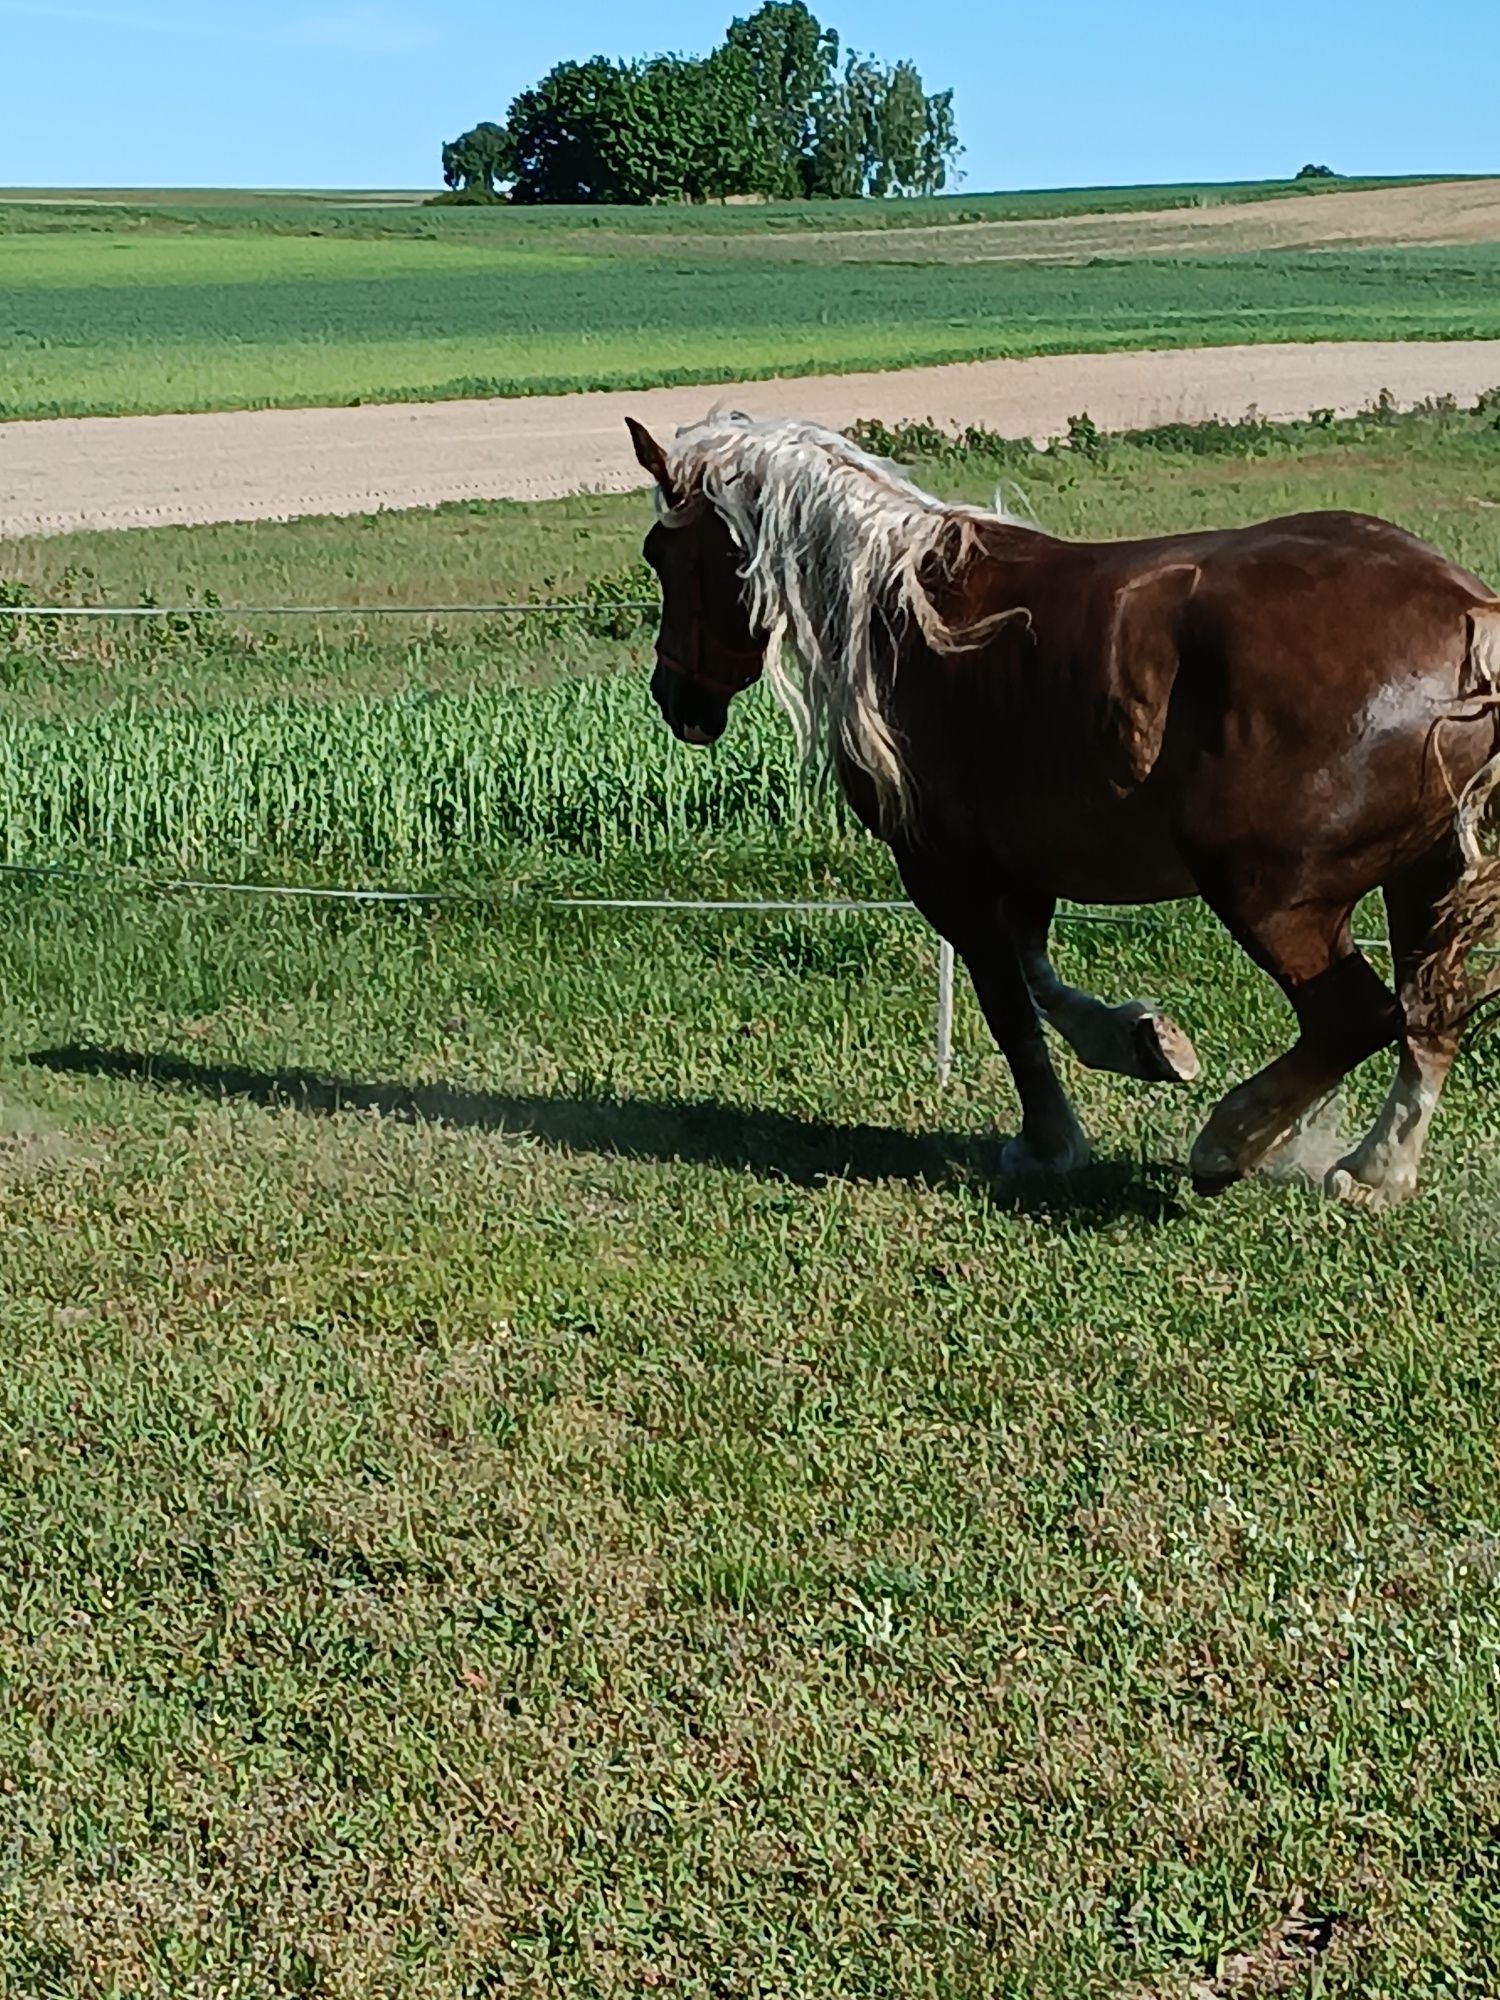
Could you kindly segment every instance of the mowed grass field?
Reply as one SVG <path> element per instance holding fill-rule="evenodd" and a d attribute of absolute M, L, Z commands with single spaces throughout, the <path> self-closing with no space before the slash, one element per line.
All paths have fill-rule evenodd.
<path fill-rule="evenodd" d="M 0 418 L 525 394 L 842 370 L 1066 351 L 1290 339 L 1500 336 L 1500 249 L 1493 245 L 1242 250 L 1215 241 L 1151 256 L 1111 225 L 1082 246 L 1068 232 L 1096 199 L 1106 219 L 1126 200 L 1162 213 L 1213 201 L 1210 190 L 1166 189 L 879 204 L 813 204 L 800 209 L 573 211 L 445 210 L 381 201 L 121 206 L 0 202 Z M 1234 213 L 1262 212 L 1272 189 L 1225 190 Z M 1000 252 L 977 225 L 1042 231 Z"/>
<path fill-rule="evenodd" d="M 1066 1189 L 997 1182 L 991 1136 L 1011 1123 L 1011 1088 L 966 1001 L 952 1089 L 931 1076 L 933 940 L 912 917 L 737 917 L 550 909 L 534 892 L 891 893 L 882 854 L 795 792 L 775 721 L 753 697 L 712 757 L 665 744 L 643 694 L 649 638 L 603 612 L 590 630 L 333 623 L 267 644 L 233 621 L 157 636 L 22 624 L 3 651 L 0 792 L 10 854 L 141 867 L 488 886 L 496 902 L 372 908 L 119 893 L 59 878 L 4 888 L 0 1174 L 0 1562 L 10 1583 L 0 1621 L 0 1982 L 32 1996 L 635 1994 L 1176 2000 L 1271 1992 L 1431 1999 L 1500 1987 L 1500 1517 L 1494 1451 L 1500 1059 L 1483 1039 L 1461 1059 L 1422 1201 L 1391 1218 L 1354 1218 L 1301 1190 L 1258 1185 L 1198 1203 L 1178 1163 L 1212 1096 L 1285 1039 L 1285 1010 L 1198 912 L 1063 932 L 1067 971 L 1105 995 L 1160 995 L 1199 1040 L 1208 1079 L 1178 1095 L 1067 1071 L 1099 1143 L 1099 1163 Z M 195 529 L 5 545 L 9 595 L 413 602 L 560 590 L 626 596 L 646 512 L 638 498 L 275 527 Z M 1178 448 L 963 456 L 924 469 L 953 492 L 1015 478 L 1054 529 L 1106 534 L 1346 503 L 1390 513 L 1500 580 L 1500 437 L 1492 412 L 1305 432 L 1183 436 Z M 407 712 L 425 715 L 428 749 L 370 763 Z M 485 765 L 462 821 L 431 772 Z M 1372 1064 L 1348 1116 L 1366 1116 L 1384 1082 Z"/>

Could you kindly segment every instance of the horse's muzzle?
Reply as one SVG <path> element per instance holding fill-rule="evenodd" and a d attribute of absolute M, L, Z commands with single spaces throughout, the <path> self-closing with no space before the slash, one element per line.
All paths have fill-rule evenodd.
<path fill-rule="evenodd" d="M 673 662 L 660 656 L 651 683 L 652 695 L 667 725 L 681 742 L 696 747 L 707 747 L 715 743 L 724 732 L 728 719 L 728 699 L 687 674 Z"/>

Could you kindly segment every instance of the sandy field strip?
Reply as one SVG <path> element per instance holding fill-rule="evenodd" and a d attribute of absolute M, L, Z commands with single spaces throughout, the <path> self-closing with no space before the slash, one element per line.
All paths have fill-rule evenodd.
<path fill-rule="evenodd" d="M 782 261 L 807 260 L 932 262 L 1083 261 L 1095 257 L 1119 258 L 1256 254 L 1274 251 L 1468 245 L 1500 241 L 1500 180 L 1490 179 L 1375 190 L 1282 196 L 1269 201 L 1031 219 L 953 223 L 898 230 L 781 232 L 722 239 L 720 249 Z M 644 252 L 650 239 L 637 238 Z"/>
<path fill-rule="evenodd" d="M 1500 341 L 1285 344 L 1041 357 L 732 385 L 425 404 L 13 422 L 0 425 L 0 535 L 371 513 L 473 498 L 540 500 L 588 490 L 629 490 L 642 484 L 622 426 L 627 412 L 665 433 L 721 404 L 765 415 L 800 415 L 840 428 L 858 419 L 929 420 L 952 428 L 972 423 L 1041 442 L 1065 432 L 1070 416 L 1086 411 L 1100 428 L 1114 430 L 1211 417 L 1297 418 L 1323 408 L 1352 415 L 1386 390 L 1403 406 L 1446 393 L 1466 402 L 1500 383 Z"/>

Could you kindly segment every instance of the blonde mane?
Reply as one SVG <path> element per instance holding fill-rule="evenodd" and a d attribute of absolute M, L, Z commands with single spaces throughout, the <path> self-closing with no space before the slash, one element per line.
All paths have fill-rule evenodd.
<path fill-rule="evenodd" d="M 975 545 L 978 526 L 1010 517 L 1001 512 L 943 503 L 838 433 L 801 420 L 756 420 L 734 412 L 681 429 L 666 453 L 675 506 L 658 491 L 658 516 L 667 526 L 684 524 L 706 503 L 720 515 L 741 551 L 751 621 L 770 634 L 765 673 L 810 760 L 846 759 L 873 781 L 886 820 L 901 820 L 907 809 L 906 773 L 884 699 L 892 662 L 892 643 L 909 620 L 936 651 L 967 650 L 1021 610 L 957 630 L 944 620 L 923 584 L 923 572 L 951 574 Z"/>

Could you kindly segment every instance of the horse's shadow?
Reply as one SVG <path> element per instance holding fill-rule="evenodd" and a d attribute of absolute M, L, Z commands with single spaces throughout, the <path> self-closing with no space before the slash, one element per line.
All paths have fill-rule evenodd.
<path fill-rule="evenodd" d="M 1129 1216 L 1160 1222 L 1182 1213 L 1170 1167 L 1144 1173 L 1128 1163 L 1098 1162 L 1065 1180 L 1009 1179 L 997 1174 L 998 1143 L 975 1133 L 910 1133 L 888 1126 L 809 1119 L 761 1107 L 739 1107 L 708 1099 L 662 1100 L 475 1092 L 444 1084 L 411 1086 L 356 1080 L 298 1068 L 260 1070 L 245 1066 L 204 1064 L 177 1055 L 68 1045 L 32 1052 L 29 1064 L 59 1074 L 114 1078 L 324 1117 L 347 1111 L 373 1112 L 396 1121 L 526 1136 L 559 1151 L 723 1168 L 812 1189 L 831 1179 L 911 1182 L 933 1187 L 965 1182 L 982 1185 L 995 1204 L 1015 1213 L 1104 1226 Z"/>

